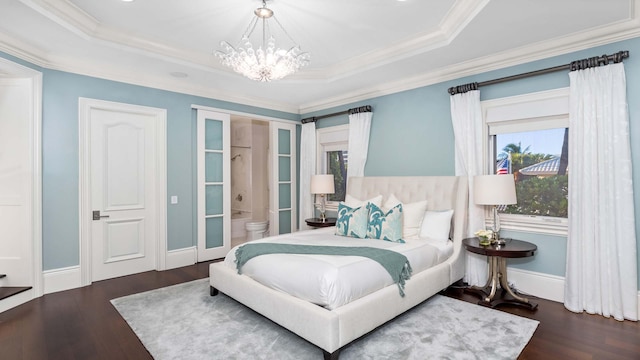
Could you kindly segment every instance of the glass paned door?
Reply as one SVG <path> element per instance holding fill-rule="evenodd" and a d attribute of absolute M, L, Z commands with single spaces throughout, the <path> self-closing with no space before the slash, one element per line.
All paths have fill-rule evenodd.
<path fill-rule="evenodd" d="M 198 109 L 197 113 L 198 191 L 197 203 L 198 209 L 198 261 L 204 261 L 224 257 L 230 249 L 231 236 L 230 195 L 231 180 L 230 175 L 230 115 L 216 112 Z"/>
<path fill-rule="evenodd" d="M 271 235 L 285 234 L 293 232 L 297 230 L 296 217 L 296 159 L 295 155 L 296 143 L 296 125 L 280 122 L 270 122 L 271 141 L 270 139 L 271 146 L 272 172 L 275 175 L 271 177 L 271 212 L 270 227 Z"/>

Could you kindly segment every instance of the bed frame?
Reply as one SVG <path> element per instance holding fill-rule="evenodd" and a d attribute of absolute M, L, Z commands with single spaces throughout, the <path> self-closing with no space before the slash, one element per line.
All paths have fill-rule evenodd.
<path fill-rule="evenodd" d="M 445 176 L 428 176 L 424 177 L 353 177 L 349 179 L 347 193 L 359 199 L 367 199 L 382 194 L 384 199 L 393 194 L 400 200 L 408 203 L 428 199 L 428 210 L 439 210 L 454 209 L 452 233 L 454 248 L 452 256 L 444 262 L 426 270 L 412 275 L 411 279 L 406 282 L 405 290 L 406 296 L 400 298 L 396 283 L 333 310 L 327 309 L 265 286 L 244 275 L 238 275 L 235 270 L 219 262 L 210 264 L 210 275 L 211 295 L 216 295 L 220 291 L 300 336 L 322 349 L 325 359 L 337 360 L 341 348 L 358 338 L 417 305 L 462 278 L 464 274 L 464 256 L 462 252 L 462 238 L 466 231 L 466 219 L 468 199 L 467 177 Z"/>

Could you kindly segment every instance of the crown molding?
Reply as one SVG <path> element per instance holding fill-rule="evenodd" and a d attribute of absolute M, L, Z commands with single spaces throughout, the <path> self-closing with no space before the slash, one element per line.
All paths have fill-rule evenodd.
<path fill-rule="evenodd" d="M 52 21 L 77 35 L 86 40 L 91 40 L 100 23 L 97 20 L 79 8 L 68 0 L 19 0 L 19 1 Z"/>
<path fill-rule="evenodd" d="M 353 57 L 335 65 L 322 69 L 296 74 L 295 80 L 321 80 L 325 82 L 332 82 L 370 70 L 445 46 L 451 43 L 466 26 L 477 16 L 490 0 L 477 0 L 469 1 L 457 0 L 442 20 L 435 31 L 425 32 L 412 38 L 382 49 L 378 49 Z"/>
<path fill-rule="evenodd" d="M 75 34 L 85 40 L 104 44 L 113 48 L 117 48 L 174 63 L 208 71 L 230 73 L 222 65 L 213 61 L 213 56 L 182 48 L 170 46 L 164 43 L 136 36 L 104 26 L 97 20 L 67 0 L 18 0 L 60 26 Z"/>
<path fill-rule="evenodd" d="M 304 114 L 344 105 L 422 87 L 514 66 L 592 48 L 599 46 L 640 37 L 640 0 L 634 0 L 631 4 L 631 17 L 627 20 L 581 32 L 567 35 L 550 40 L 506 51 L 441 68 L 436 70 L 369 88 L 364 88 L 337 96 L 320 100 L 312 103 L 301 104 L 299 110 L 300 114 Z"/>
<path fill-rule="evenodd" d="M 198 85 L 165 78 L 144 76 L 143 77 L 136 73 L 124 72 L 115 67 L 111 68 L 102 66 L 99 73 L 93 68 L 82 68 L 80 63 L 77 64 L 52 67 L 49 69 L 67 72 L 113 81 L 183 94 L 196 96 L 243 105 L 271 110 L 280 111 L 289 113 L 298 114 L 298 106 L 292 104 L 276 102 L 272 100 L 267 100 L 259 98 L 232 94 L 223 90 L 218 90 L 211 87 Z"/>
<path fill-rule="evenodd" d="M 47 57 L 47 54 L 38 49 L 0 32 L 0 51 L 1 51 L 43 68 L 119 82 L 185 94 L 203 97 L 245 105 L 297 114 L 299 107 L 289 103 L 280 103 L 269 100 L 239 95 L 233 95 L 228 92 L 217 90 L 211 87 L 182 83 L 178 80 L 164 79 L 157 77 L 142 76 L 135 72 L 123 72 L 121 68 L 104 66 L 96 67 L 87 66 L 85 62 L 70 58 L 60 57 Z M 209 67 L 204 67 L 205 71 L 212 71 Z"/>
<path fill-rule="evenodd" d="M 23 42 L 22 42 L 3 33 L 0 33 L 0 51 L 4 52 L 10 55 L 14 56 L 37 66 L 46 67 L 50 64 L 45 60 L 45 53 L 38 49 Z"/>

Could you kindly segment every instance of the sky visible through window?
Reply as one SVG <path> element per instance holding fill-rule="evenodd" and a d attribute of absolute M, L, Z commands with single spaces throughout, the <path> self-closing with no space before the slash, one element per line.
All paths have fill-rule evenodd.
<path fill-rule="evenodd" d="M 535 154 L 539 153 L 560 156 L 562 149 L 565 128 L 559 128 L 555 129 L 541 130 L 536 131 L 515 133 L 507 133 L 498 135 L 496 144 L 498 156 L 502 151 L 502 149 L 507 145 L 511 143 L 516 144 L 520 143 L 523 151 L 528 145 L 529 147 L 528 152 Z"/>

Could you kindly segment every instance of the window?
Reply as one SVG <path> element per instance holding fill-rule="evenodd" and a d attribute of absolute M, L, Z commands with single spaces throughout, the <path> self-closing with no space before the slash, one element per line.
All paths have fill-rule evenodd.
<path fill-rule="evenodd" d="M 325 151 L 327 166 L 326 174 L 334 174 L 334 178 L 335 194 L 328 194 L 328 201 L 344 201 L 346 193 L 346 181 L 348 162 L 348 152 L 344 150 L 337 150 L 333 151 Z"/>
<path fill-rule="evenodd" d="M 497 174 L 514 174 L 516 184 L 517 204 L 499 208 L 500 213 L 563 218 L 567 218 L 568 200 L 568 184 L 566 147 L 563 157 L 563 146 L 568 136 L 568 128 L 553 128 L 549 129 L 514 133 L 503 133 L 494 135 L 497 155 L 495 159 Z"/>
<path fill-rule="evenodd" d="M 339 201 L 344 201 L 346 193 L 346 179 L 348 164 L 348 133 L 349 129 L 348 125 L 343 125 L 317 129 L 317 168 L 316 172 L 319 174 L 334 174 L 335 194 L 330 194 L 327 198 L 327 209 L 332 210 L 337 210 Z"/>
<path fill-rule="evenodd" d="M 504 229 L 566 235 L 567 227 L 568 192 L 568 157 L 567 144 L 569 131 L 568 118 L 568 89 L 561 89 L 551 91 L 483 102 L 485 125 L 487 162 L 486 167 L 488 173 L 515 174 L 518 204 L 500 207 L 501 224 Z"/>

